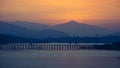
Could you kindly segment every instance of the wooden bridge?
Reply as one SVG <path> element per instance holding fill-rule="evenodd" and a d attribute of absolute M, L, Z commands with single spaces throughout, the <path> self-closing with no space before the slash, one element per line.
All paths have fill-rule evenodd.
<path fill-rule="evenodd" d="M 76 44 L 62 43 L 12 43 L 10 44 L 0 45 L 0 50 L 75 50 L 88 49 L 92 49 L 93 47 L 93 45 L 88 44 L 84 45 L 86 44 Z"/>

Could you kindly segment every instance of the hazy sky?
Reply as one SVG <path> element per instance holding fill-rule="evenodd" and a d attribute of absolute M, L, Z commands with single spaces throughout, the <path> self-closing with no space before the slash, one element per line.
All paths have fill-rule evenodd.
<path fill-rule="evenodd" d="M 57 23 L 64 22 L 71 20 L 83 21 L 83 22 L 87 20 L 87 21 L 92 20 L 120 20 L 120 0 L 0 0 L 0 20 L 5 21 L 24 21 L 41 22 L 45 22 L 49 24 L 53 24 Z"/>

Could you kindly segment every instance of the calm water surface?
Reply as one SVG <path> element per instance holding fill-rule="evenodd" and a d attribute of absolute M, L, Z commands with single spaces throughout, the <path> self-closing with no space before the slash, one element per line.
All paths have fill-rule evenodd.
<path fill-rule="evenodd" d="M 0 51 L 0 68 L 120 68 L 120 51 L 106 51 L 100 50 L 102 51 L 98 50 L 88 50 L 72 51 L 44 51 L 30 50 L 26 50 L 24 51 Z"/>

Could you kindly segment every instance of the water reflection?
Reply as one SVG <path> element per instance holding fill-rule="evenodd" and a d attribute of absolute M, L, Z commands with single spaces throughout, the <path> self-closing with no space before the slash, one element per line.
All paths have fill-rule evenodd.
<path fill-rule="evenodd" d="M 87 50 L 73 51 L 69 50 L 71 51 L 47 51 L 31 50 L 27 50 L 23 51 L 0 51 L 0 68 L 120 68 L 120 59 L 118 58 L 120 55 L 120 51 L 107 51 L 91 50 Z"/>

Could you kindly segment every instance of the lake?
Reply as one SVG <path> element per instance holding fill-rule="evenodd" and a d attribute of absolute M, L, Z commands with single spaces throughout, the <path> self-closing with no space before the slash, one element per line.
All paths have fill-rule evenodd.
<path fill-rule="evenodd" d="M 50 50 L 51 51 L 47 50 L 46 51 L 34 50 L 24 50 L 22 51 L 0 51 L 0 68 L 120 68 L 120 51 L 116 51 L 100 50 L 74 50 L 76 51 L 71 50 L 65 51 L 67 50 L 52 50 L 54 51 Z"/>

